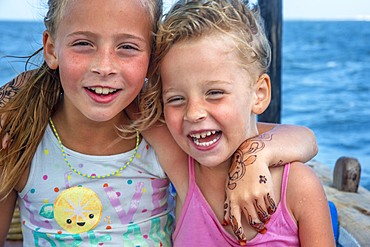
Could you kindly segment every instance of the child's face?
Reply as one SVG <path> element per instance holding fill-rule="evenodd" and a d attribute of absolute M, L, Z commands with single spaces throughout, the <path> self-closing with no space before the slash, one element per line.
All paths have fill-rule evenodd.
<path fill-rule="evenodd" d="M 162 60 L 160 68 L 163 87 L 163 97 L 165 120 L 172 135 L 181 148 L 203 165 L 210 166 L 215 166 L 227 161 L 226 165 L 230 165 L 228 160 L 245 139 L 257 134 L 255 118 L 253 111 L 253 105 L 255 100 L 254 81 L 246 69 L 242 67 L 235 52 L 229 52 L 233 46 L 231 38 L 219 35 L 208 35 L 199 39 L 179 42 L 174 45 Z"/>
<path fill-rule="evenodd" d="M 50 49 L 49 56 L 45 55 L 48 65 L 54 69 L 59 68 L 61 81 L 64 91 L 64 106 L 66 110 L 81 114 L 93 121 L 106 121 L 121 115 L 120 112 L 132 102 L 142 88 L 147 71 L 151 48 L 151 23 L 148 13 L 139 0 L 79 0 L 69 2 L 58 26 L 54 40 L 49 36 L 46 42 L 45 53 Z"/>

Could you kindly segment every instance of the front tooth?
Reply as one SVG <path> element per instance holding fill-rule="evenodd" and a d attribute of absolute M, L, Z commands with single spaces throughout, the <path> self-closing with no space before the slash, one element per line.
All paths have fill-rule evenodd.
<path fill-rule="evenodd" d="M 107 95 L 109 93 L 109 89 L 107 88 L 103 88 L 102 90 L 102 94 Z"/>
<path fill-rule="evenodd" d="M 203 132 L 202 134 L 201 132 L 201 137 L 204 138 L 207 136 L 207 133 Z"/>
<path fill-rule="evenodd" d="M 102 88 L 98 87 L 99 88 L 94 88 L 96 93 L 99 94 L 101 94 L 103 90 Z"/>
<path fill-rule="evenodd" d="M 198 133 L 193 136 L 198 139 L 201 137 L 199 133 Z"/>

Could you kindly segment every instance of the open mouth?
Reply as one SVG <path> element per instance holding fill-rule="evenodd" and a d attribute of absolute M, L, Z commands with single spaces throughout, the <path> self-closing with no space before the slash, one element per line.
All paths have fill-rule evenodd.
<path fill-rule="evenodd" d="M 191 134 L 189 135 L 196 146 L 206 147 L 210 146 L 219 140 L 221 136 L 222 132 L 213 130 L 214 131 L 206 131 L 194 134 Z"/>
<path fill-rule="evenodd" d="M 100 95 L 107 95 L 116 93 L 119 90 L 117 89 L 110 88 L 98 87 L 89 87 L 87 88 L 90 92 Z"/>

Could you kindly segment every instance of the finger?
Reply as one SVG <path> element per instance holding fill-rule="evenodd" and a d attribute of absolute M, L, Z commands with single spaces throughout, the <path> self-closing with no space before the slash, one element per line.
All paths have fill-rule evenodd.
<path fill-rule="evenodd" d="M 246 245 L 246 236 L 243 229 L 241 222 L 241 214 L 240 210 L 233 209 L 231 206 L 230 215 L 230 221 L 232 228 L 233 231 L 237 238 L 238 238 L 240 245 Z"/>
<path fill-rule="evenodd" d="M 256 211 L 255 205 L 250 205 L 243 207 L 243 212 L 245 215 L 248 221 L 249 225 L 255 229 L 258 233 L 260 233 L 264 234 L 267 230 L 264 223 L 260 220 Z"/>
<path fill-rule="evenodd" d="M 268 212 L 268 204 L 267 206 L 265 200 L 261 200 L 261 201 L 256 200 L 255 203 L 255 209 L 257 213 L 259 219 L 262 223 L 267 224 L 269 221 L 271 216 L 270 215 Z"/>
<path fill-rule="evenodd" d="M 229 225 L 230 223 L 230 215 L 229 211 L 230 211 L 229 205 L 229 201 L 230 200 L 226 199 L 224 205 L 224 217 L 222 225 L 225 226 Z"/>
<path fill-rule="evenodd" d="M 268 214 L 272 215 L 276 211 L 277 207 L 274 199 L 274 195 L 269 193 L 267 193 L 265 198 L 265 202 L 267 207 L 267 210 Z"/>

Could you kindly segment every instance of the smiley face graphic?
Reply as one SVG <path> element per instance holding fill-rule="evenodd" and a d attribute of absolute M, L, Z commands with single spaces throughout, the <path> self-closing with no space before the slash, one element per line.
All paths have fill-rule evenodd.
<path fill-rule="evenodd" d="M 83 187 L 72 187 L 62 192 L 56 199 L 54 205 L 54 216 L 56 221 L 62 228 L 70 233 L 76 234 L 89 231 L 95 227 L 99 223 L 102 213 L 102 204 L 96 193 L 90 189 Z"/>

